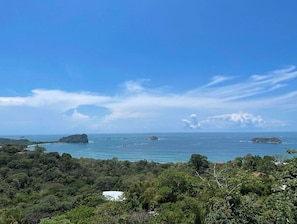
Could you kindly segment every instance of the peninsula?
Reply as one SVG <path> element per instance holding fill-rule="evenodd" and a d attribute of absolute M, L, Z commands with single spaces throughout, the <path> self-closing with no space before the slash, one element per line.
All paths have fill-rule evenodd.
<path fill-rule="evenodd" d="M 26 147 L 30 145 L 44 144 L 49 143 L 87 143 L 89 142 L 88 137 L 86 134 L 73 134 L 75 135 L 71 135 L 64 137 L 61 138 L 57 141 L 31 141 L 27 139 L 23 138 L 19 139 L 1 138 L 0 139 L 0 146 L 5 145 L 20 145 Z"/>

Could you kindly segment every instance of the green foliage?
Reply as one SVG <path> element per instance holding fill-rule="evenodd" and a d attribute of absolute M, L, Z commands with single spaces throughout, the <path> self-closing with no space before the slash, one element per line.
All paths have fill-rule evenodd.
<path fill-rule="evenodd" d="M 46 149 L 45 148 L 38 145 L 37 144 L 34 148 L 34 151 L 38 153 L 42 153 L 46 151 Z"/>
<path fill-rule="evenodd" d="M 165 169 L 163 164 L 145 161 L 134 162 L 124 161 L 120 161 L 116 158 L 109 160 L 77 159 L 66 153 L 60 155 L 54 152 L 46 153 L 46 149 L 37 145 L 33 151 L 24 151 L 23 148 L 17 145 L 5 145 L 0 148 L 0 219 L 0 223 L 13 223 L 14 221 L 18 223 L 39 223 L 40 219 L 51 217 L 43 222 L 51 222 L 55 217 L 68 211 L 78 212 L 77 208 L 84 206 L 88 208 L 94 208 L 100 205 L 106 201 L 102 196 L 102 191 L 107 190 L 127 190 L 133 182 L 142 181 L 156 176 Z M 67 217 L 59 219 L 59 222 L 69 222 L 66 220 L 72 220 Z"/>
<path fill-rule="evenodd" d="M 297 150 L 295 149 L 293 149 L 287 148 L 286 151 L 288 154 L 297 154 Z"/>
<path fill-rule="evenodd" d="M 19 145 L 5 145 L 0 148 L 0 224 L 13 223 L 17 224 L 86 223 L 90 224 L 101 223 L 151 223 L 155 224 L 184 223 L 204 224 L 217 223 L 261 224 L 270 223 L 296 223 L 297 217 L 297 178 L 297 158 L 286 159 L 286 163 L 277 163 L 276 156 L 255 156 L 250 154 L 225 163 L 211 164 L 204 155 L 193 154 L 188 163 L 171 163 L 161 164 L 144 160 L 135 162 L 121 161 L 115 158 L 109 160 L 77 159 L 66 153 L 60 155 L 54 152 L 46 153 L 45 149 L 39 146 L 32 151 L 26 151 Z M 119 190 L 125 192 L 125 201 L 108 201 L 101 195 L 104 190 Z"/>
<path fill-rule="evenodd" d="M 29 145 L 30 144 L 32 143 L 28 140 L 23 138 L 24 139 L 12 139 L 4 138 L 0 138 L 0 144 L 1 146 L 6 145 L 11 146 L 9 145 L 20 146 L 25 147 Z"/>
<path fill-rule="evenodd" d="M 58 217 L 51 218 L 47 218 L 41 219 L 41 220 L 40 224 L 72 224 L 70 220 L 65 218 L 63 217 L 65 216 L 56 216 Z"/>
<path fill-rule="evenodd" d="M 190 159 L 189 164 L 194 167 L 195 170 L 201 174 L 205 172 L 209 166 L 209 162 L 207 161 L 207 157 L 199 154 L 192 154 Z"/>
<path fill-rule="evenodd" d="M 162 203 L 165 202 L 175 202 L 179 199 L 177 198 L 183 194 L 186 194 L 190 192 L 191 192 L 192 186 L 192 177 L 186 173 L 173 171 L 174 170 L 167 170 L 157 177 L 155 188 L 156 186 L 157 200 L 158 201 Z"/>
<path fill-rule="evenodd" d="M 96 221 L 97 223 L 108 224 L 113 224 L 124 223 L 127 218 L 127 213 L 125 209 L 125 204 L 122 202 L 114 202 L 110 201 L 112 202 L 107 202 L 98 206 L 96 209 L 95 214 L 96 212 Z"/>
<path fill-rule="evenodd" d="M 94 221 L 95 221 L 93 217 L 94 217 L 95 213 L 95 208 L 91 207 L 84 206 L 80 206 L 65 213 L 62 217 L 65 216 L 66 220 L 71 220 L 69 221 L 73 224 L 78 224 L 78 223 L 82 224 L 88 224 L 93 222 Z"/>

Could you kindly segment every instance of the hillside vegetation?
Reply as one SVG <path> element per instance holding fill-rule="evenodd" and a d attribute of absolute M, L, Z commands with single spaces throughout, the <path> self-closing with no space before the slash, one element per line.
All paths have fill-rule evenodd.
<path fill-rule="evenodd" d="M 297 159 L 293 158 L 283 162 L 276 163 L 276 156 L 271 156 L 262 157 L 250 155 L 235 159 L 226 163 L 210 163 L 205 156 L 193 154 L 187 163 L 169 163 L 163 164 L 142 160 L 137 162 L 121 161 L 116 158 L 105 160 L 85 159 L 72 158 L 70 154 L 47 153 L 43 147 L 38 146 L 32 151 L 25 151 L 21 145 L 5 145 L 0 148 L 0 224 L 14 223 L 35 224 L 33 223 L 49 224 L 84 223 L 88 224 L 103 223 L 162 223 L 166 224 L 195 223 L 237 223 L 296 223 L 297 217 L 297 199 L 296 195 L 297 183 Z M 102 196 L 102 192 L 107 190 L 117 190 L 125 192 L 125 201 L 108 201 Z"/>

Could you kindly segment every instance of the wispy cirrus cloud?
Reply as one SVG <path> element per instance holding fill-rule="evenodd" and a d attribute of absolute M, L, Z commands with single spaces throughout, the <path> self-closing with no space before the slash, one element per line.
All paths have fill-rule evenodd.
<path fill-rule="evenodd" d="M 246 128 L 251 126 L 256 127 L 263 127 L 269 124 L 277 126 L 282 126 L 283 122 L 272 122 L 273 120 L 288 119 L 288 116 L 281 117 L 283 111 L 297 112 L 297 90 L 293 82 L 296 83 L 297 73 L 295 66 L 290 67 L 270 72 L 263 75 L 253 75 L 245 80 L 239 80 L 222 76 L 214 76 L 209 83 L 193 90 L 189 90 L 182 93 L 177 93 L 164 91 L 160 88 L 149 88 L 145 87 L 149 80 L 131 80 L 126 82 L 122 85 L 123 91 L 119 91 L 119 94 L 113 95 L 104 95 L 96 93 L 86 92 L 70 92 L 59 90 L 33 89 L 29 96 L 7 97 L 0 97 L 0 109 L 13 110 L 18 109 L 21 117 L 21 108 L 31 108 L 32 113 L 40 113 L 41 110 L 51 114 L 53 116 L 67 116 L 75 122 L 84 119 L 86 123 L 93 127 L 99 127 L 101 124 L 105 126 L 109 124 L 127 120 L 127 126 L 131 120 L 138 121 L 142 123 L 154 124 L 156 128 L 161 125 L 164 120 L 168 121 L 166 125 L 178 126 L 177 120 L 181 121 L 189 127 L 197 129 L 206 125 L 216 127 L 221 126 L 229 126 L 236 123 L 239 127 Z M 101 108 L 105 108 L 105 113 L 97 116 L 91 116 L 80 111 L 79 108 L 85 105 L 93 105 Z M 193 114 L 188 118 L 182 119 L 185 114 L 190 114 L 194 111 L 199 112 L 199 116 L 203 117 L 199 121 L 197 115 Z M 270 121 L 263 118 L 264 114 L 268 117 L 276 117 Z M 66 114 L 70 110 L 74 112 L 71 114 Z M 235 111 L 247 111 L 239 113 Z M 231 82 L 225 83 L 228 79 Z M 14 115 L 18 114 L 14 111 Z"/>
<path fill-rule="evenodd" d="M 33 89 L 30 96 L 20 97 L 0 97 L 0 106 L 23 106 L 34 107 L 39 108 L 46 107 L 50 110 L 54 110 L 62 112 L 72 108 L 75 108 L 81 105 L 100 105 L 105 102 L 113 100 L 109 97 L 86 92 L 68 92 L 60 90 L 53 90 L 37 89 Z"/>
<path fill-rule="evenodd" d="M 264 75 L 252 75 L 249 79 L 238 82 L 234 84 L 227 85 L 216 88 L 209 88 L 206 90 L 203 88 L 198 88 L 189 92 L 190 94 L 195 95 L 205 96 L 218 98 L 225 101 L 233 101 L 242 99 L 250 97 L 257 97 L 266 93 L 268 93 L 280 88 L 287 86 L 289 81 L 297 78 L 297 72 L 295 66 L 287 67 L 289 68 L 273 71 L 268 73 Z"/>
<path fill-rule="evenodd" d="M 219 76 L 213 76 L 212 79 L 212 81 L 204 86 L 203 86 L 204 88 L 209 87 L 222 82 L 232 79 L 231 77 Z"/>
<path fill-rule="evenodd" d="M 122 85 L 126 91 L 131 92 L 138 93 L 144 91 L 145 89 L 143 85 L 144 84 L 150 81 L 148 80 L 150 79 L 143 79 L 139 80 L 131 80 L 127 81 Z"/>

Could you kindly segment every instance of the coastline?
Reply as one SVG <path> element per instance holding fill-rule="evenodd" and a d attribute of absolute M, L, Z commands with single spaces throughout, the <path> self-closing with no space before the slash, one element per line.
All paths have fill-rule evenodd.
<path fill-rule="evenodd" d="M 266 155 L 286 155 L 285 148 L 297 148 L 297 132 L 275 133 L 271 134 L 266 132 L 264 133 L 174 133 L 166 133 L 154 134 L 161 140 L 153 141 L 146 140 L 149 134 L 89 134 L 89 144 L 62 144 L 52 143 L 42 144 L 46 149 L 47 152 L 69 153 L 72 157 L 79 158 L 108 159 L 117 158 L 121 160 L 136 161 L 143 160 L 167 163 L 187 162 L 192 154 L 200 154 L 208 157 L 208 161 L 215 162 L 221 161 L 224 162 L 235 159 L 237 157 L 242 157 L 248 154 L 263 156 Z M 249 141 L 256 136 L 278 136 L 283 140 L 283 144 L 256 144 Z M 38 135 L 32 140 L 45 139 L 57 139 L 57 135 L 42 136 Z"/>

